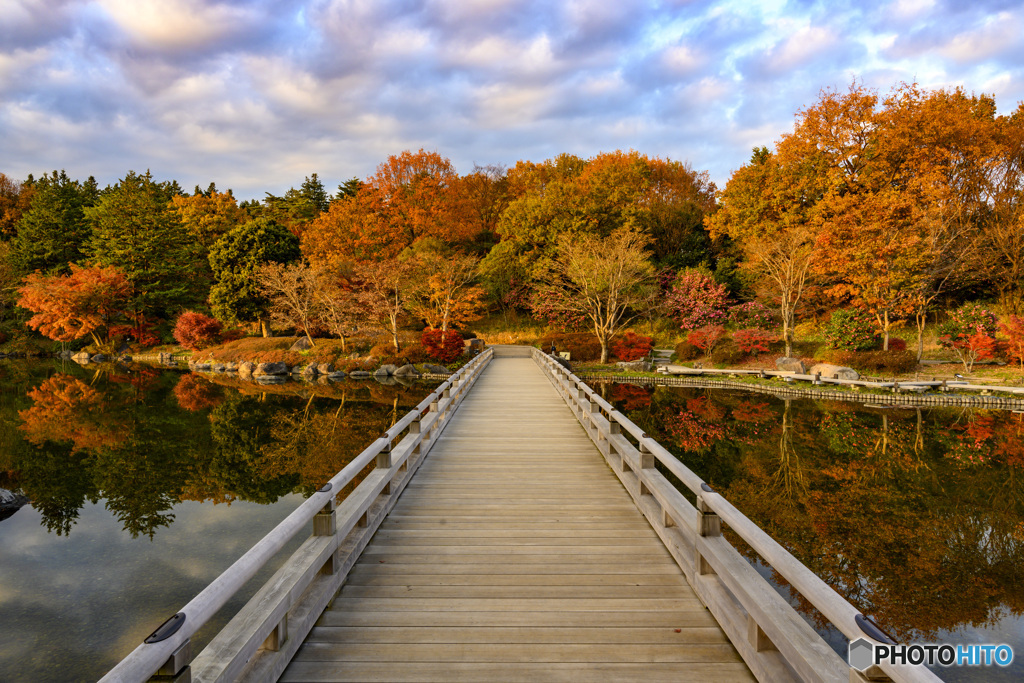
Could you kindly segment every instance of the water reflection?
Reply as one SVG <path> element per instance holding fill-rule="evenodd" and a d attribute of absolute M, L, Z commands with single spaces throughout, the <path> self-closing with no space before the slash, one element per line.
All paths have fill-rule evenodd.
<path fill-rule="evenodd" d="M 87 681 L 96 679 L 290 512 L 307 495 L 319 487 L 431 391 L 434 384 L 384 386 L 376 382 L 258 385 L 233 378 L 164 371 L 140 365 L 102 367 L 97 371 L 70 364 L 0 361 L 0 488 L 27 496 L 31 503 L 0 523 L 0 681 Z M 227 613 L 193 641 L 197 649 L 231 615 Z M 250 585 L 250 593 L 276 569 L 273 563 Z M 242 594 L 231 605 L 236 610 L 246 599 Z"/>
<path fill-rule="evenodd" d="M 605 384 L 600 390 L 631 419 L 655 437 L 822 578 L 901 641 L 975 642 L 976 629 L 990 630 L 985 637 L 1009 640 L 1024 654 L 1021 616 L 1024 612 L 1024 419 L 1024 415 L 984 410 L 871 408 L 852 403 L 778 399 L 736 392 Z M 804 604 L 810 619 L 817 615 Z M 949 670 L 950 678 L 965 673 Z"/>
<path fill-rule="evenodd" d="M 20 489 L 31 499 L 47 529 L 62 536 L 71 532 L 83 504 L 101 499 L 132 536 L 152 536 L 175 520 L 171 508 L 181 500 L 272 502 L 290 492 L 309 493 L 319 487 L 365 446 L 366 437 L 375 437 L 426 395 L 427 388 L 346 383 L 310 387 L 297 382 L 263 387 L 228 377 L 205 378 L 192 374 L 164 373 L 138 365 L 127 372 L 53 373 L 25 391 L 25 407 L 8 411 L 4 421 L 14 421 L 24 440 L 12 444 L 0 487 Z"/>

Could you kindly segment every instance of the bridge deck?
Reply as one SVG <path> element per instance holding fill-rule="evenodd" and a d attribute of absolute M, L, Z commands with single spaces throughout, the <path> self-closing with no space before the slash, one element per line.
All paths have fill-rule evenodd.
<path fill-rule="evenodd" d="M 282 676 L 281 681 L 637 680 L 706 681 L 754 680 L 732 645 L 695 595 L 671 557 L 532 358 L 494 358 L 350 574 L 348 581 Z"/>

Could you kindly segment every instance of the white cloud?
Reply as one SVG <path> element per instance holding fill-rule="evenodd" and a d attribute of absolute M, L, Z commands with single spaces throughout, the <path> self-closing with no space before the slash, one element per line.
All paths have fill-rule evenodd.
<path fill-rule="evenodd" d="M 97 0 L 113 22 L 125 32 L 132 42 L 141 47 L 175 51 L 200 48 L 245 30 L 253 17 L 249 10 L 226 4 L 208 4 L 198 0 Z"/>
<path fill-rule="evenodd" d="M 957 62 L 964 63 L 976 62 L 991 58 L 1005 51 L 1019 46 L 1024 28 L 1020 17 L 1010 13 L 1003 12 L 991 18 L 978 28 L 958 34 L 939 50 L 942 54 Z"/>

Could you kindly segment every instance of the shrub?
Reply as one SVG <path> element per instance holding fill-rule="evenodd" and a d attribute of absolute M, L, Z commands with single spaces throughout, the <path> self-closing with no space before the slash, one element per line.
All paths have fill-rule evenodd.
<path fill-rule="evenodd" d="M 643 358 L 648 355 L 653 347 L 653 338 L 635 334 L 633 331 L 628 331 L 612 343 L 612 349 L 615 356 L 623 361 L 633 361 Z"/>
<path fill-rule="evenodd" d="M 729 307 L 728 316 L 729 323 L 738 329 L 743 328 L 750 328 L 767 329 L 773 327 L 776 323 L 775 313 L 758 301 L 750 301 Z"/>
<path fill-rule="evenodd" d="M 422 363 L 427 361 L 429 357 L 428 350 L 422 344 L 416 343 L 415 344 L 411 344 L 403 348 L 401 353 L 403 357 L 411 363 Z"/>
<path fill-rule="evenodd" d="M 880 373 L 897 375 L 902 374 L 914 369 L 918 364 L 915 352 L 904 350 L 893 350 L 888 351 L 878 350 L 863 351 L 827 350 L 820 356 L 820 360 L 837 365 L 851 367 L 862 372 Z"/>
<path fill-rule="evenodd" d="M 675 348 L 675 360 L 680 361 L 687 361 L 696 359 L 700 354 L 700 349 L 685 340 L 678 343 Z"/>
<path fill-rule="evenodd" d="M 856 351 L 874 348 L 877 344 L 878 337 L 875 331 L 874 322 L 868 314 L 856 309 L 835 310 L 823 329 L 827 347 L 832 349 L 851 350 Z"/>
<path fill-rule="evenodd" d="M 745 354 L 758 353 L 766 353 L 770 351 L 770 345 L 777 340 L 777 335 L 762 329 L 750 328 L 752 329 L 742 329 L 733 333 L 733 339 L 740 350 Z"/>
<path fill-rule="evenodd" d="M 575 333 L 555 332 L 544 335 L 539 341 L 540 346 L 543 351 L 550 353 L 553 344 L 557 351 L 569 351 L 571 360 L 578 361 L 595 361 L 600 359 L 601 353 L 600 341 L 592 333 Z"/>
<path fill-rule="evenodd" d="M 877 350 L 857 353 L 852 367 L 859 370 L 866 371 L 881 372 L 887 374 L 902 374 L 914 369 L 918 364 L 916 354 L 905 349 L 897 350 L 891 349 L 887 351 Z"/>
<path fill-rule="evenodd" d="M 691 330 L 710 325 L 724 323 L 727 317 L 726 308 L 728 298 L 725 285 L 719 284 L 708 274 L 696 269 L 687 269 L 680 272 L 666 297 L 665 302 L 672 316 L 684 330 Z"/>
<path fill-rule="evenodd" d="M 706 356 L 710 356 L 715 346 L 722 340 L 725 335 L 725 331 L 723 325 L 707 325 L 696 330 L 691 331 L 687 337 L 687 341 L 701 350 Z"/>
<path fill-rule="evenodd" d="M 986 336 L 994 338 L 996 330 L 996 316 L 989 310 L 976 303 L 967 303 L 951 313 L 948 320 L 939 326 L 940 344 L 947 348 L 952 348 L 954 342 L 960 339 L 972 336 L 979 330 L 983 331 Z"/>
<path fill-rule="evenodd" d="M 1018 361 L 1022 372 L 1024 372 L 1024 317 L 1020 317 L 1015 315 L 1010 315 L 1005 320 L 1000 323 L 1000 331 L 1009 338 L 1005 345 L 1005 350 L 1009 358 Z"/>
<path fill-rule="evenodd" d="M 963 365 L 965 372 L 970 373 L 976 361 L 994 357 L 996 350 L 996 339 L 987 333 L 985 329 L 978 327 L 973 334 L 962 333 L 955 340 L 947 336 L 940 337 L 940 343 L 944 346 L 950 347 Z"/>
<path fill-rule="evenodd" d="M 903 338 L 890 337 L 888 342 L 889 350 L 892 351 L 905 351 L 907 348 L 907 343 Z"/>
<path fill-rule="evenodd" d="M 173 333 L 174 338 L 181 346 L 196 351 L 217 343 L 222 329 L 221 322 L 211 317 L 192 311 L 186 311 L 179 316 L 176 322 Z"/>
<path fill-rule="evenodd" d="M 732 365 L 741 362 L 746 355 L 732 339 L 726 339 L 725 341 L 715 346 L 713 350 L 709 355 L 712 363 L 717 364 Z"/>
<path fill-rule="evenodd" d="M 369 349 L 368 355 L 378 359 L 388 358 L 395 355 L 395 348 L 393 343 L 379 343 Z"/>
<path fill-rule="evenodd" d="M 421 337 L 421 342 L 431 357 L 445 363 L 450 363 L 462 355 L 465 347 L 462 335 L 454 330 L 442 332 L 442 330 L 423 330 Z"/>

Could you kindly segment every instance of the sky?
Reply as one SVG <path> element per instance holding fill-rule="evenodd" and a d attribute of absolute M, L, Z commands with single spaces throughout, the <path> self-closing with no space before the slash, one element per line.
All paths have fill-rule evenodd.
<path fill-rule="evenodd" d="M 770 145 L 793 127 L 795 112 L 816 102 L 822 89 L 846 90 L 854 79 L 884 94 L 901 82 L 994 95 L 1001 114 L 1011 113 L 1024 98 L 1024 6 L 1019 0 L 660 1 L 581 0 L 0 0 L 0 171 L 18 180 L 59 168 L 80 179 L 93 175 L 104 186 L 132 171 L 151 170 L 157 180 L 177 179 L 185 189 L 214 182 L 243 199 L 279 194 L 316 172 L 330 192 L 348 178 L 369 176 L 388 155 L 422 148 L 448 156 L 462 175 L 479 165 L 542 161 L 565 151 L 585 158 L 619 149 L 688 162 L 696 170 L 707 170 L 720 189 L 756 146 Z"/>

